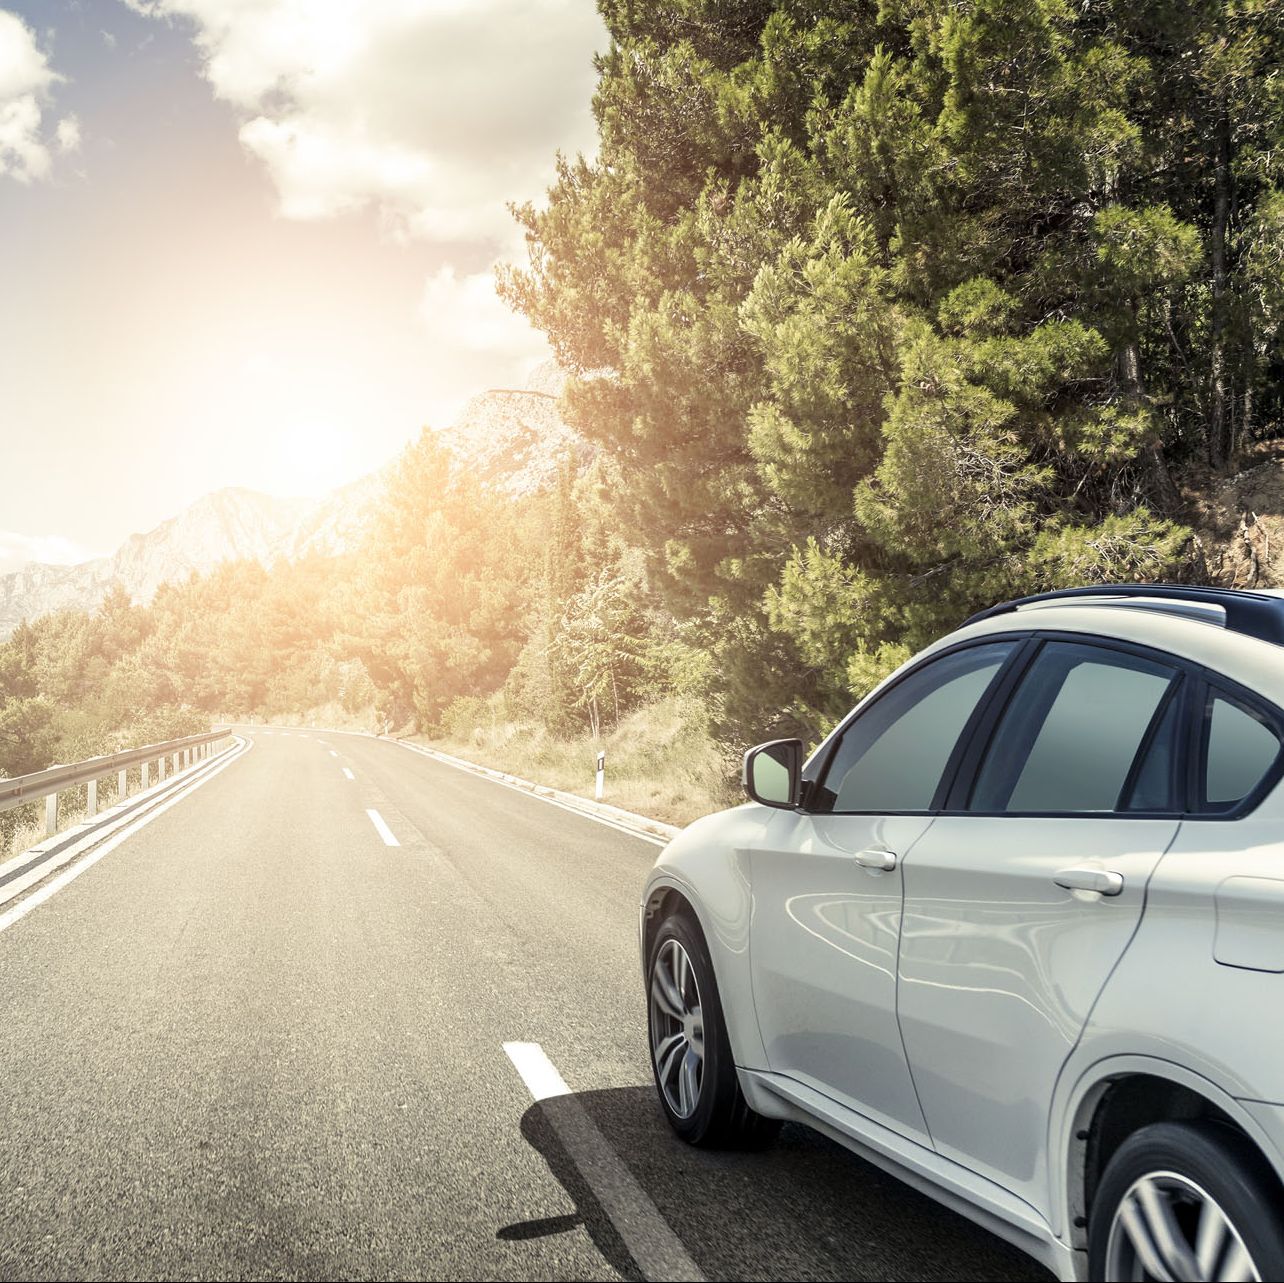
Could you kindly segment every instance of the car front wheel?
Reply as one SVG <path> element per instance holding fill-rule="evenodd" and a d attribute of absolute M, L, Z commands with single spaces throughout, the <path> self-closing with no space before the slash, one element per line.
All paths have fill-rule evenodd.
<path fill-rule="evenodd" d="M 663 920 L 652 943 L 647 970 L 650 1049 L 655 1080 L 662 1107 L 675 1133 L 694 1145 L 756 1147 L 772 1139 L 780 1124 L 751 1111 L 740 1089 L 711 962 L 701 932 L 685 914 L 676 913 Z"/>
<path fill-rule="evenodd" d="M 1284 1278 L 1284 1237 L 1273 1183 L 1262 1159 L 1242 1136 L 1218 1124 L 1158 1123 L 1141 1128 L 1121 1145 L 1107 1166 L 1094 1200 L 1089 1226 L 1091 1278 L 1101 1280 L 1231 1280 L 1254 1281 Z"/>

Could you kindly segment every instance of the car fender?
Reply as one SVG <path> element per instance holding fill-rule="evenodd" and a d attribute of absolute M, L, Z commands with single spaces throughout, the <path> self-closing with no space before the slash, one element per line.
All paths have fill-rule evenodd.
<path fill-rule="evenodd" d="M 708 948 L 735 1062 L 741 1068 L 765 1069 L 766 1059 L 754 1007 L 750 963 L 750 932 L 753 910 L 749 852 L 776 813 L 769 807 L 750 804 L 697 820 L 663 850 L 646 881 L 641 904 L 640 946 L 645 974 L 645 934 L 648 917 L 666 890 L 675 891 L 690 903 Z"/>
<path fill-rule="evenodd" d="M 1230 1092 L 1231 1083 L 1218 1083 L 1168 1057 L 1182 1050 L 1157 1039 L 1149 1050 L 1107 1053 L 1097 1043 L 1083 1044 L 1070 1057 L 1058 1080 L 1050 1114 L 1049 1135 L 1050 1206 L 1054 1220 L 1052 1230 L 1060 1239 L 1084 1247 L 1081 1220 L 1088 1213 L 1082 1198 L 1087 1144 L 1080 1136 L 1087 1130 L 1104 1092 L 1112 1081 L 1131 1075 L 1143 1074 L 1163 1079 L 1201 1095 L 1239 1125 L 1284 1180 L 1284 1168 L 1276 1142 L 1253 1111 Z"/>

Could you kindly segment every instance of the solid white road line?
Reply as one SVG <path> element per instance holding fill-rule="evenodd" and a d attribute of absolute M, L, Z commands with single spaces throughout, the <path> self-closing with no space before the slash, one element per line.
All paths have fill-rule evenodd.
<path fill-rule="evenodd" d="M 593 813 L 534 790 L 540 786 L 524 787 L 498 777 L 499 773 L 491 773 L 488 768 L 480 768 L 461 759 L 451 760 L 450 756 L 428 751 L 424 747 L 399 740 L 391 742 L 425 757 L 469 774 L 476 778 L 481 778 L 581 817 L 617 830 L 630 836 L 660 847 L 665 847 L 671 839 L 652 835 L 627 826 L 608 817 Z"/>
<path fill-rule="evenodd" d="M 504 1042 L 503 1047 L 565 1149 L 613 1225 L 644 1278 L 654 1283 L 682 1280 L 703 1283 L 704 1276 L 659 1211 L 590 1118 L 538 1043 Z"/>
<path fill-rule="evenodd" d="M 385 844 L 391 847 L 398 847 L 400 843 L 377 810 L 367 809 L 366 813 Z"/>
<path fill-rule="evenodd" d="M 252 741 L 242 740 L 242 747 L 231 755 L 217 768 L 198 778 L 163 803 L 157 806 L 107 840 L 14 906 L 0 915 L 0 932 L 4 931 L 47 900 L 152 821 L 220 773 L 251 748 Z"/>
<path fill-rule="evenodd" d="M 352 780 L 356 779 L 353 773 L 348 767 L 342 768 L 344 774 L 347 779 Z"/>

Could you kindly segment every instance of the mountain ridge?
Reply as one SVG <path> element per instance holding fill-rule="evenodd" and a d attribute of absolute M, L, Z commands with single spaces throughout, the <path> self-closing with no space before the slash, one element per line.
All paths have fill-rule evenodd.
<path fill-rule="evenodd" d="M 0 576 L 0 637 L 9 635 L 20 622 L 60 609 L 94 609 L 114 582 L 121 583 L 134 601 L 149 602 L 161 585 L 197 573 L 207 573 L 223 562 L 248 558 L 269 564 L 281 558 L 293 560 L 312 552 L 334 553 L 346 550 L 364 525 L 363 512 L 383 483 L 377 472 L 316 499 L 274 496 L 242 486 L 225 487 L 204 496 L 150 530 L 129 535 L 111 555 L 71 565 L 32 562 Z"/>
<path fill-rule="evenodd" d="M 0 640 L 9 635 L 22 622 L 58 609 L 95 609 L 113 582 L 120 582 L 135 602 L 148 602 L 162 584 L 209 571 L 227 561 L 251 559 L 268 566 L 280 559 L 293 561 L 312 554 L 335 555 L 357 548 L 395 462 L 315 499 L 273 496 L 246 486 L 227 486 L 205 495 L 150 530 L 129 535 L 112 554 L 72 565 L 32 562 L 0 575 Z M 557 402 L 566 377 L 552 361 L 533 369 L 524 388 L 490 389 L 471 398 L 453 424 L 437 433 L 463 469 L 468 469 L 486 486 L 516 498 L 539 491 L 552 484 L 561 460 L 569 455 L 584 467 L 593 449 L 561 419 Z"/>

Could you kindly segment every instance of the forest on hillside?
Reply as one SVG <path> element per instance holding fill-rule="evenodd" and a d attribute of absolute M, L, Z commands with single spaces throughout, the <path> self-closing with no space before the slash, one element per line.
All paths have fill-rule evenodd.
<path fill-rule="evenodd" d="M 546 204 L 519 209 L 530 258 L 502 279 L 503 296 L 544 331 L 569 378 L 562 413 L 598 451 L 587 471 L 568 462 L 554 488 L 519 501 L 490 493 L 457 467 L 428 431 L 406 453 L 363 547 L 350 556 L 265 568 L 241 563 L 164 589 L 145 607 L 115 592 L 96 614 L 62 613 L 22 626 L 0 649 L 0 770 L 12 774 L 237 715 L 296 716 L 321 708 L 458 737 L 485 723 L 529 724 L 557 737 L 599 736 L 659 700 L 733 756 L 747 743 L 783 732 L 813 739 L 909 653 L 995 599 L 1080 583 L 1207 575 L 1191 533 L 1191 494 L 1284 431 L 1284 0 L 600 0 L 613 44 L 598 62 L 596 158 L 562 158 Z"/>

